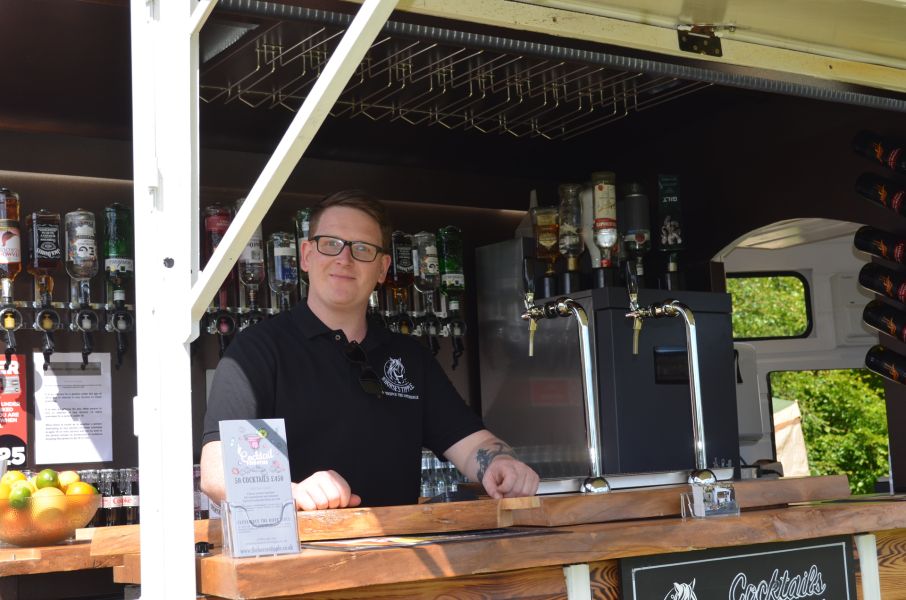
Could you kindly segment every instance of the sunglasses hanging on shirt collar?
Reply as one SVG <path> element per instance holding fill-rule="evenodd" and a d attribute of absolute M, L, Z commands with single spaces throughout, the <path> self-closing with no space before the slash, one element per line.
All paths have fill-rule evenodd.
<path fill-rule="evenodd" d="M 382 386 L 379 377 L 370 366 L 367 362 L 367 356 L 361 346 L 356 342 L 350 342 L 345 345 L 343 349 L 346 359 L 360 368 L 360 373 L 359 382 L 363 390 L 367 393 L 374 395 L 379 398 L 383 397 Z"/>

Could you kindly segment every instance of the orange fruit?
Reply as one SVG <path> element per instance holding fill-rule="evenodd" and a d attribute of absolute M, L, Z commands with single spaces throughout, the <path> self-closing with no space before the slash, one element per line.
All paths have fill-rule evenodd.
<path fill-rule="evenodd" d="M 70 484 L 80 481 L 80 477 L 76 471 L 70 470 L 66 470 L 58 473 L 59 486 L 64 492 Z"/>
<path fill-rule="evenodd" d="M 73 508 L 87 506 L 95 501 L 93 497 L 97 495 L 97 490 L 90 484 L 82 481 L 78 481 L 70 484 L 67 488 L 65 494 L 68 498 L 69 503 Z"/>
<path fill-rule="evenodd" d="M 0 479 L 0 483 L 5 483 L 9 485 L 16 481 L 26 480 L 25 474 L 20 471 L 16 470 L 10 470 L 5 473 Z"/>

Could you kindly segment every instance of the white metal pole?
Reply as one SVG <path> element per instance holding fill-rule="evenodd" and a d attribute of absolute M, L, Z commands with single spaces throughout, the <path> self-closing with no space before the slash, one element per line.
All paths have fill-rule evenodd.
<path fill-rule="evenodd" d="M 196 322 L 200 320 L 219 287 L 295 167 L 396 5 L 398 0 L 365 0 L 271 157 L 265 166 L 191 292 L 191 318 Z"/>
<path fill-rule="evenodd" d="M 141 505 L 141 565 L 142 595 L 146 598 L 194 598 L 196 593 L 192 499 L 192 436 L 190 360 L 188 342 L 197 332 L 197 324 L 190 319 L 186 300 L 198 267 L 198 37 L 189 33 L 204 20 L 192 15 L 192 3 L 175 0 L 131 0 L 133 123 L 133 147 L 137 331 L 136 342 L 137 396 L 133 406 L 139 453 Z"/>

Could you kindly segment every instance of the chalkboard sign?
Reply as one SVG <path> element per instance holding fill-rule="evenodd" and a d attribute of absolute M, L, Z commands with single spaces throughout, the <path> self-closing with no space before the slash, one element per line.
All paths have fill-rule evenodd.
<path fill-rule="evenodd" d="M 707 600 L 711 599 L 750 600 L 856 600 L 852 545 L 850 536 L 844 536 L 783 543 L 753 545 L 625 559 L 621 560 L 623 600 Z"/>

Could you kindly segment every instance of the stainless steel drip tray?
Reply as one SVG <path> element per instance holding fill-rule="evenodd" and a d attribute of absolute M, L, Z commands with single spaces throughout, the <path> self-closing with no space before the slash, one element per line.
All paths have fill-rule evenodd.
<path fill-rule="evenodd" d="M 689 471 L 672 471 L 666 472 L 611 474 L 605 476 L 612 489 L 622 489 L 637 488 L 688 483 Z M 572 478 L 544 479 L 539 483 L 538 495 L 578 492 L 585 478 L 585 476 Z M 714 468 L 710 469 L 720 481 L 732 480 L 733 476 L 733 468 Z"/>

